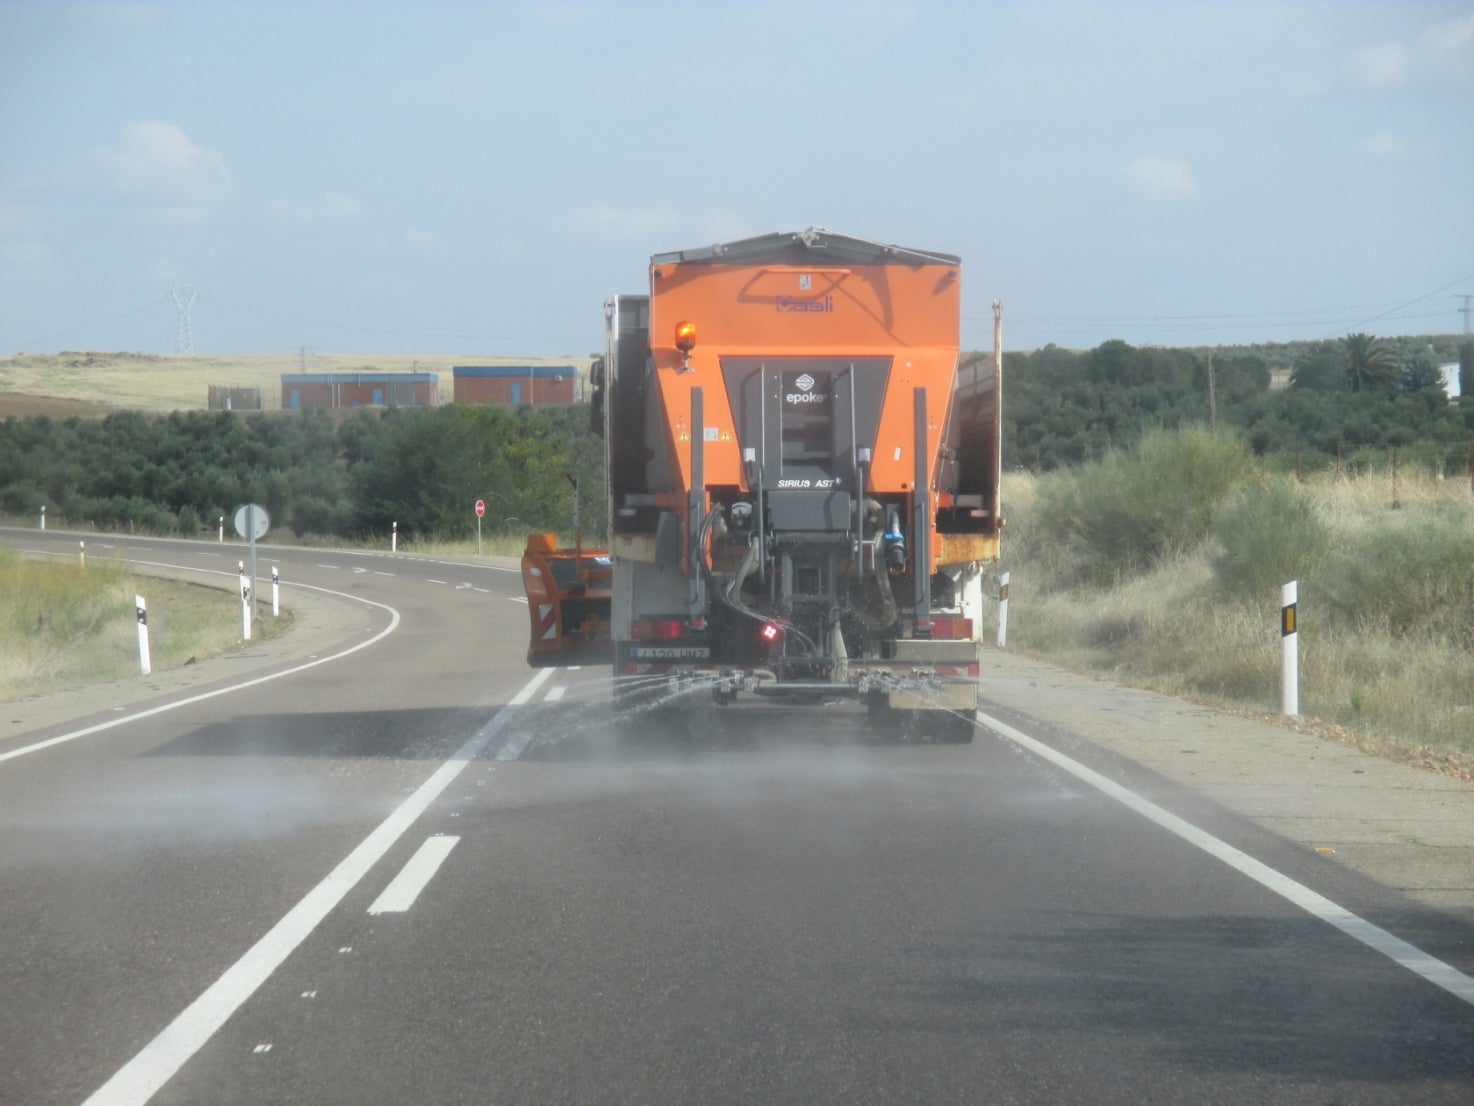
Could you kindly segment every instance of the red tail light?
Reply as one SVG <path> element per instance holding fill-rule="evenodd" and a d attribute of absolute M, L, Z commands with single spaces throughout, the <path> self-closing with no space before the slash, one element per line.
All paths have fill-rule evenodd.
<path fill-rule="evenodd" d="M 945 617 L 935 617 L 930 620 L 931 635 L 935 639 L 958 639 L 971 640 L 973 636 L 973 624 L 971 618 Z"/>
<path fill-rule="evenodd" d="M 668 641 L 680 639 L 683 635 L 683 622 L 679 619 L 671 618 L 667 619 L 634 619 L 631 624 L 631 636 L 634 641 Z"/>

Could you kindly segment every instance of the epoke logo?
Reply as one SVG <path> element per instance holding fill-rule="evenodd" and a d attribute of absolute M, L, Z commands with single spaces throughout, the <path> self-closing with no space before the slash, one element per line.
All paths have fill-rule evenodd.
<path fill-rule="evenodd" d="M 824 392 L 817 392 L 813 390 L 817 383 L 816 379 L 805 371 L 793 381 L 793 387 L 798 390 L 788 392 L 785 396 L 786 402 L 791 405 L 810 404 L 821 404 L 826 402 L 827 397 Z"/>

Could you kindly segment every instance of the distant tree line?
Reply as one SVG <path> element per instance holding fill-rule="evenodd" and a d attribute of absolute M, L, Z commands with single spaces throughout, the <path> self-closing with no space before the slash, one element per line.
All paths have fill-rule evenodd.
<path fill-rule="evenodd" d="M 588 409 L 448 405 L 444 407 L 357 412 L 352 414 L 195 412 L 156 416 L 121 411 L 99 420 L 32 418 L 0 421 L 0 512 L 26 517 L 46 503 L 49 518 L 74 526 L 194 535 L 249 501 L 265 505 L 277 530 L 336 537 L 383 535 L 396 522 L 405 537 L 458 538 L 475 532 L 474 500 L 488 502 L 487 527 L 571 532 L 574 480 L 578 483 L 582 526 L 592 539 L 601 536 L 605 524 L 602 441 L 588 432 Z M 1427 343 L 1400 346 L 1355 333 L 1344 340 L 1298 344 L 1285 387 L 1275 388 L 1267 359 L 1249 350 L 1212 351 L 1213 396 L 1209 402 L 1209 351 L 1132 346 L 1115 340 L 1083 352 L 1051 346 L 1029 353 L 1004 354 L 1004 463 L 1041 472 L 1092 460 L 1137 443 L 1145 433 L 1213 422 L 1237 430 L 1253 452 L 1314 469 L 1343 458 L 1354 466 L 1391 449 L 1407 450 L 1407 460 L 1459 467 L 1474 436 L 1474 342 L 1459 347 L 1463 399 L 1449 403 Z"/>
<path fill-rule="evenodd" d="M 45 503 L 49 518 L 66 525 L 193 535 L 231 519 L 237 507 L 251 501 L 265 506 L 277 530 L 347 537 L 387 533 L 395 521 L 404 537 L 456 538 L 474 533 L 476 499 L 487 501 L 486 526 L 571 531 L 574 478 L 580 483 L 583 521 L 592 534 L 602 526 L 602 445 L 587 433 L 587 411 L 581 408 L 448 407 L 363 412 L 336 419 L 323 412 L 248 415 L 193 412 L 154 417 L 124 410 L 99 420 L 34 418 L 0 421 L 0 512 L 31 516 Z"/>
<path fill-rule="evenodd" d="M 1461 458 L 1474 435 L 1474 342 L 1459 347 L 1462 398 L 1450 404 L 1437 365 L 1426 348 L 1402 355 L 1368 334 L 1354 334 L 1340 340 L 1302 344 L 1290 369 L 1287 387 L 1273 388 L 1270 365 L 1254 353 L 1213 354 L 1211 407 L 1208 351 L 1135 347 L 1113 340 L 1089 351 L 1069 351 L 1052 345 L 1031 353 L 1004 354 L 1004 456 L 1007 464 L 1042 471 L 1101 457 L 1111 449 L 1133 445 L 1147 431 L 1211 422 L 1238 429 L 1258 455 L 1298 455 L 1306 465 L 1324 464 L 1338 455 L 1397 448 L 1419 451 L 1431 460 Z"/>

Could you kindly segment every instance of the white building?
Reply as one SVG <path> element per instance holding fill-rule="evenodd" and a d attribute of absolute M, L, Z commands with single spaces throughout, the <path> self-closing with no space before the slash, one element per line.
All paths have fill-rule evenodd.
<path fill-rule="evenodd" d="M 1450 400 L 1458 399 L 1461 394 L 1459 376 L 1459 362 L 1441 365 L 1439 369 L 1442 375 L 1444 389 Z"/>

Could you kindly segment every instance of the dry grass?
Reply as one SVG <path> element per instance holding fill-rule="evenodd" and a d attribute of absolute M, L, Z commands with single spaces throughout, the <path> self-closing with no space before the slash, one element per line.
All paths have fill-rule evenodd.
<path fill-rule="evenodd" d="M 1468 551 L 1474 548 L 1474 499 L 1466 482 L 1402 473 L 1394 493 L 1390 474 L 1316 477 L 1304 485 L 1321 505 L 1336 551 L 1300 589 L 1300 708 L 1308 724 L 1371 751 L 1465 773 L 1474 767 L 1474 575 Z M 1005 565 L 1012 574 L 1010 638 L 1026 651 L 1082 671 L 1108 672 L 1118 679 L 1227 708 L 1272 714 L 1280 703 L 1279 591 L 1253 596 L 1227 596 L 1214 578 L 1210 543 L 1108 588 L 1062 587 L 1058 549 L 1041 548 L 1030 512 L 1039 507 L 1035 477 L 1014 474 L 1004 484 L 1010 523 Z"/>
<path fill-rule="evenodd" d="M 455 365 L 548 364 L 575 364 L 586 375 L 588 358 L 492 357 L 472 354 L 462 355 L 389 356 L 346 354 L 272 355 L 166 356 L 122 353 L 69 352 L 52 355 L 36 354 L 0 358 L 0 415 L 33 413 L 37 397 L 90 405 L 99 410 L 126 409 L 160 413 L 207 408 L 209 385 L 260 388 L 266 410 L 281 409 L 281 374 L 303 372 L 438 372 L 440 402 L 447 403 L 453 398 L 452 370 Z"/>
<path fill-rule="evenodd" d="M 232 592 L 153 577 L 134 578 L 115 562 L 97 558 L 81 563 L 27 560 L 0 548 L 0 702 L 136 675 L 139 665 L 135 595 L 144 595 L 148 608 L 151 666 L 156 673 L 240 648 L 242 626 L 239 600 Z M 286 611 L 281 619 L 262 618 L 253 629 L 253 637 L 272 637 L 291 624 Z"/>

